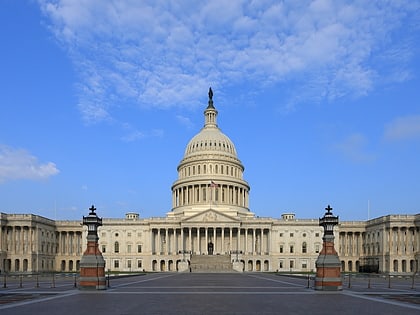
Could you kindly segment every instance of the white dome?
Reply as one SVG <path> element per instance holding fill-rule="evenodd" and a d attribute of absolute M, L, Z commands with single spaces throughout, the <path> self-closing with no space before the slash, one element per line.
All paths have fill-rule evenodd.
<path fill-rule="evenodd" d="M 223 155 L 230 155 L 235 158 L 237 158 L 237 155 L 235 147 L 232 141 L 224 134 L 221 131 L 218 127 L 212 126 L 205 126 L 198 134 L 191 139 L 186 148 L 184 156 L 184 159 L 194 156 L 198 155 L 207 154 L 216 154 L 220 153 Z"/>

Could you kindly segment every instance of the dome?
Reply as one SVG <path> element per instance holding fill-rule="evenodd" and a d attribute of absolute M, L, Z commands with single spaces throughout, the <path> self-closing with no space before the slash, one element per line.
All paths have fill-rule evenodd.
<path fill-rule="evenodd" d="M 202 129 L 198 134 L 191 139 L 187 146 L 185 151 L 184 158 L 187 158 L 195 155 L 202 154 L 220 153 L 224 155 L 230 155 L 236 158 L 237 156 L 236 150 L 234 145 L 232 141 L 224 134 L 223 134 L 219 128 L 215 127 L 212 128 L 207 126 Z"/>
<path fill-rule="evenodd" d="M 220 211 L 227 215 L 252 217 L 253 215 L 248 208 L 249 185 L 243 178 L 244 167 L 238 158 L 234 143 L 217 127 L 217 109 L 213 106 L 212 91 L 210 88 L 208 105 L 204 112 L 205 120 L 204 126 L 187 144 L 184 155 L 177 168 L 178 172 L 178 178 L 172 186 L 172 209 L 168 216 L 191 216 L 210 209 Z"/>

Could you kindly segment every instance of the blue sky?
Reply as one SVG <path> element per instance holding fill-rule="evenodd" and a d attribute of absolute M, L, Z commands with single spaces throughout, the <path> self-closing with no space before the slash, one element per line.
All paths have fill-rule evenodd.
<path fill-rule="evenodd" d="M 0 211 L 7 213 L 34 213 L 54 219 L 81 219 L 93 202 L 102 217 L 123 217 L 127 211 L 138 211 L 141 217 L 164 216 L 171 208 L 171 185 L 177 178 L 177 168 L 188 142 L 203 127 L 208 88 L 212 86 L 220 129 L 235 143 L 238 154 L 245 167 L 244 177 L 251 185 L 250 208 L 259 216 L 279 217 L 284 212 L 295 212 L 298 218 L 319 218 L 329 203 L 342 220 L 360 220 L 390 214 L 414 214 L 420 212 L 420 4 L 416 1 L 158 1 L 47 0 L 31 1 L 1 0 L 0 5 L 0 109 Z"/>

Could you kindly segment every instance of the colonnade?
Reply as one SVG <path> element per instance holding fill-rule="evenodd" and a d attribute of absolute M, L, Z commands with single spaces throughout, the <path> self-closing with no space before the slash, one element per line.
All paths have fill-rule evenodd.
<path fill-rule="evenodd" d="M 34 251 L 38 251 L 39 243 L 37 240 L 37 230 L 35 227 L 23 226 L 8 226 L 2 228 L 0 232 L 0 249 L 5 250 L 11 253 L 18 254 L 28 254 Z"/>
<path fill-rule="evenodd" d="M 173 189 L 172 197 L 173 199 L 172 203 L 174 207 L 197 204 L 226 204 L 239 206 L 248 208 L 249 200 L 248 189 L 234 185 L 214 184 L 212 185 L 208 183 L 206 184 L 198 184 L 178 187 Z"/>
<path fill-rule="evenodd" d="M 198 254 L 227 254 L 238 253 L 254 255 L 267 255 L 270 251 L 270 228 L 253 228 L 231 227 L 192 227 L 176 228 L 166 227 L 162 228 L 156 227 L 151 229 L 151 248 L 153 254 L 170 255 L 185 253 Z"/>
<path fill-rule="evenodd" d="M 362 239 L 362 233 L 360 232 L 340 232 L 339 235 L 339 255 L 342 256 L 360 256 L 362 253 L 363 244 Z"/>
<path fill-rule="evenodd" d="M 74 255 L 72 254 L 80 255 L 84 252 L 82 247 L 83 243 L 82 236 L 82 232 L 76 231 L 77 232 L 71 231 L 62 231 L 58 233 L 58 243 L 59 245 L 58 250 L 60 254 L 69 255 Z"/>

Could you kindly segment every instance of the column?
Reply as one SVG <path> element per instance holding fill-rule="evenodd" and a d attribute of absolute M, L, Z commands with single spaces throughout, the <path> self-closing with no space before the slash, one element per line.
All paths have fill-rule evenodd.
<path fill-rule="evenodd" d="M 213 227 L 213 247 L 214 245 L 213 253 L 216 254 L 217 252 L 217 244 L 216 246 L 217 242 L 216 236 L 217 234 L 217 228 L 215 227 Z"/>
<path fill-rule="evenodd" d="M 261 234 L 260 239 L 260 247 L 261 255 L 265 254 L 264 253 L 264 246 L 263 237 L 264 233 L 263 235 L 264 230 L 262 227 L 260 230 Z"/>
<path fill-rule="evenodd" d="M 233 242 L 233 228 L 229 228 L 230 237 L 229 250 L 231 252 L 233 248 L 232 244 Z"/>
<path fill-rule="evenodd" d="M 240 234 L 241 230 L 240 227 L 238 227 L 237 232 L 237 249 L 238 253 L 239 253 L 241 245 L 240 242 L 240 236 L 241 232 Z"/>
<path fill-rule="evenodd" d="M 150 240 L 151 249 L 152 253 L 156 253 L 155 240 L 154 230 L 152 227 L 151 231 L 151 235 Z M 110 248 L 109 250 L 111 250 Z"/>
<path fill-rule="evenodd" d="M 223 227 L 222 226 L 221 236 L 221 240 L 222 244 L 221 249 L 222 254 L 225 254 L 226 250 L 225 251 L 224 238 L 225 237 L 224 232 L 225 228 Z"/>
<path fill-rule="evenodd" d="M 200 254 L 201 254 L 201 250 L 200 237 L 200 227 L 197 227 L 197 253 Z"/>
<path fill-rule="evenodd" d="M 205 230 L 205 253 L 208 254 L 208 242 L 209 244 L 208 237 L 208 227 L 206 227 Z"/>
<path fill-rule="evenodd" d="M 256 230 L 254 227 L 253 232 L 252 247 L 252 254 L 255 255 L 256 253 L 257 248 L 256 247 Z"/>
<path fill-rule="evenodd" d="M 248 228 L 243 229 L 245 230 L 245 242 L 244 251 L 246 255 L 248 252 Z"/>
<path fill-rule="evenodd" d="M 184 240 L 184 229 L 185 228 L 181 227 L 181 250 L 183 254 L 185 249 L 184 247 L 184 243 L 185 245 Z"/>
<path fill-rule="evenodd" d="M 166 249 L 165 247 L 166 251 L 165 249 L 166 254 L 169 254 L 170 250 L 169 235 L 169 233 L 168 228 L 165 228 L 165 245 Z"/>
<path fill-rule="evenodd" d="M 193 247 L 192 244 L 193 246 L 192 239 L 192 228 L 190 228 L 192 227 L 188 228 L 189 232 L 189 251 L 193 252 L 192 251 Z"/>

